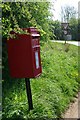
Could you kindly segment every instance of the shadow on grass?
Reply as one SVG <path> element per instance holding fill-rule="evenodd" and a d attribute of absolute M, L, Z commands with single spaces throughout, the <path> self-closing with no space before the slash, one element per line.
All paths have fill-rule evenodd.
<path fill-rule="evenodd" d="M 13 116 L 15 117 L 5 118 L 5 117 L 1 119 L 4 120 L 27 120 L 20 116 Z"/>
<path fill-rule="evenodd" d="M 2 120 L 65 120 L 62 118 L 53 118 L 43 117 L 31 118 L 33 117 L 29 118 L 24 118 L 20 116 L 13 116 L 15 117 L 7 118 L 2 118 Z"/>

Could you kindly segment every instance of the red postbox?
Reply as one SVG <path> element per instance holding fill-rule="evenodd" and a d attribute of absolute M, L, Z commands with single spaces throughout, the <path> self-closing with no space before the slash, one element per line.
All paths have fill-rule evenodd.
<path fill-rule="evenodd" d="M 10 72 L 11 77 L 18 78 L 34 78 L 38 76 L 42 73 L 41 63 L 40 54 L 40 45 L 39 41 L 40 39 L 40 35 L 36 28 L 32 27 L 28 28 L 24 28 L 23 30 L 26 30 L 30 33 L 28 34 L 19 34 L 14 32 L 15 35 L 16 33 L 16 38 L 9 38 L 11 39 L 7 40 L 8 48 L 8 57 Z"/>

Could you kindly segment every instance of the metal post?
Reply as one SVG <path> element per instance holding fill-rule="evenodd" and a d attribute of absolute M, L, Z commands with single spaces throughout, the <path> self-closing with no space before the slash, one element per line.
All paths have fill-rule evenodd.
<path fill-rule="evenodd" d="M 26 88 L 27 97 L 28 99 L 29 111 L 33 109 L 32 97 L 30 84 L 30 79 L 29 78 L 25 78 Z"/>

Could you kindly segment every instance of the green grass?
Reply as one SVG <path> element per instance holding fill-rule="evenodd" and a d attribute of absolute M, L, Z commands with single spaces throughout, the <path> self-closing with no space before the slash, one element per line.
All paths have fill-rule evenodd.
<path fill-rule="evenodd" d="M 28 110 L 28 106 L 26 93 L 25 86 L 25 80 L 23 79 L 11 79 L 8 74 L 8 72 L 7 65 L 5 65 L 5 69 L 7 72 L 7 74 L 5 71 L 5 76 L 3 76 L 7 79 L 4 81 L 3 82 L 3 120 L 27 120 L 27 119 L 32 120 L 41 120 L 45 119 L 46 120 L 52 118 L 60 118 L 62 113 L 63 113 L 75 96 L 77 94 L 78 90 L 78 81 L 79 83 L 78 74 L 78 47 L 73 45 L 57 43 L 48 42 L 46 43 L 41 43 L 41 52 L 42 70 L 42 74 L 39 78 L 33 79 L 31 79 L 31 85 L 33 101 L 34 109 L 29 112 Z"/>

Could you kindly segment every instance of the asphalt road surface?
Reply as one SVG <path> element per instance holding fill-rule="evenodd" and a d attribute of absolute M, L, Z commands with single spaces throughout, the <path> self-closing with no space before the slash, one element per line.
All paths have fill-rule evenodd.
<path fill-rule="evenodd" d="M 78 41 L 66 41 L 66 43 L 72 44 L 78 46 L 80 46 L 80 42 Z M 65 41 L 57 40 L 51 40 L 54 42 L 65 43 Z"/>

